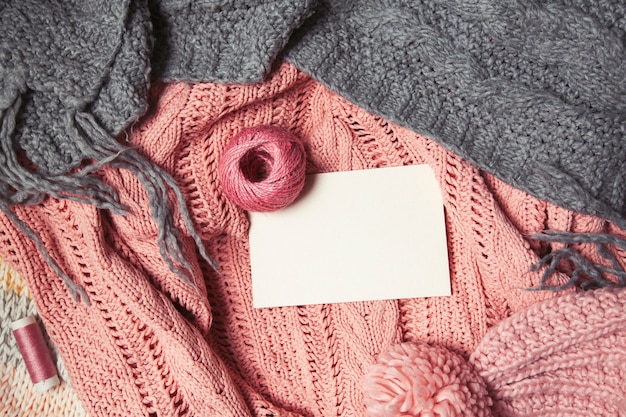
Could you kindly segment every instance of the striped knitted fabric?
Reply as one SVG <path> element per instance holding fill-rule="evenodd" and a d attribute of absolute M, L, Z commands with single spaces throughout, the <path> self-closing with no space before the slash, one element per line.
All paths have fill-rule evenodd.
<path fill-rule="evenodd" d="M 8 417 L 27 416 L 74 417 L 86 416 L 86 412 L 75 391 L 69 383 L 67 372 L 57 351 L 47 337 L 61 381 L 60 385 L 44 393 L 39 393 L 34 390 L 23 359 L 19 351 L 10 327 L 11 322 L 36 313 L 35 305 L 23 278 L 0 258 L 0 415 Z"/>
<path fill-rule="evenodd" d="M 193 269 L 193 286 L 173 275 L 158 251 L 158 230 L 148 209 L 147 196 L 137 177 L 121 168 L 103 167 L 99 175 L 120 191 L 121 202 L 130 208 L 127 217 L 96 210 L 93 206 L 65 200 L 49 199 L 39 206 L 16 207 L 16 213 L 38 233 L 50 254 L 89 295 L 91 306 L 75 302 L 60 279 L 54 276 L 32 242 L 4 217 L 0 217 L 0 253 L 24 274 L 52 340 L 56 343 L 80 397 L 90 415 L 229 416 L 361 416 L 366 412 L 361 381 L 369 365 L 393 344 L 416 341 L 435 343 L 467 357 L 487 331 L 503 319 L 543 299 L 553 297 L 554 293 L 526 291 L 541 280 L 541 271 L 528 271 L 550 247 L 527 239 L 528 234 L 546 229 L 577 231 L 614 231 L 606 222 L 558 208 L 512 188 L 482 172 L 430 140 L 359 109 L 289 65 L 281 65 L 265 83 L 252 85 L 174 84 L 154 88 L 150 113 L 128 133 L 128 143 L 173 176 L 180 186 L 197 230 L 220 267 L 219 275 L 200 260 L 190 235 L 182 234 L 183 250 Z M 445 207 L 452 290 L 449 297 L 258 309 L 252 308 L 247 215 L 222 194 L 216 168 L 226 143 L 243 128 L 263 124 L 285 127 L 304 140 L 308 155 L 308 172 L 366 169 L 397 165 L 430 164 L 440 185 Z M 556 282 L 568 280 L 566 266 L 553 276 Z M 180 215 L 174 218 L 184 230 Z M 624 252 L 613 254 L 624 260 Z"/>

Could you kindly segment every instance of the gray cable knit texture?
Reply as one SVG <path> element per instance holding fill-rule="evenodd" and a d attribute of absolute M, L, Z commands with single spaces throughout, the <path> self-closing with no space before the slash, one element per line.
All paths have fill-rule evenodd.
<path fill-rule="evenodd" d="M 270 70 L 272 64 L 277 56 L 285 46 L 293 30 L 300 26 L 313 12 L 314 0 L 283 0 L 263 1 L 255 0 L 233 1 L 182 1 L 162 0 L 152 2 L 151 7 L 154 24 L 155 45 L 153 67 L 155 77 L 167 81 L 177 80 L 246 83 L 261 81 Z"/>
<path fill-rule="evenodd" d="M 481 168 L 534 195 L 570 209 L 606 218 L 624 227 L 626 223 L 626 4 L 623 0 L 605 1 L 461 0 L 329 2 L 287 55 L 288 59 L 333 89 L 367 109 L 434 139 Z"/>
<path fill-rule="evenodd" d="M 115 191 L 100 181 L 93 171 L 105 162 L 135 172 L 149 193 L 152 211 L 161 232 L 161 251 L 171 268 L 184 277 L 185 264 L 172 220 L 168 191 L 173 188 L 188 228 L 201 248 L 174 179 L 133 150 L 124 147 L 114 138 L 145 111 L 149 79 L 251 83 L 263 79 L 279 55 L 362 107 L 434 139 L 481 168 L 534 195 L 570 209 L 600 216 L 626 228 L 626 3 L 622 0 L 451 0 L 257 1 L 126 0 L 102 1 L 67 0 L 52 2 L 13 0 L 0 3 L 0 208 L 37 242 L 37 236 L 10 211 L 13 204 L 36 204 L 47 196 L 77 200 L 123 213 Z"/>

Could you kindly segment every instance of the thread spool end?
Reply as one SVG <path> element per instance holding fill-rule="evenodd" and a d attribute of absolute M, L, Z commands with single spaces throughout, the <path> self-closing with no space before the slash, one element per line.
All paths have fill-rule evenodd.
<path fill-rule="evenodd" d="M 34 388 L 37 392 L 42 393 L 43 393 L 60 384 L 60 380 L 58 376 L 56 375 L 43 381 L 38 382 L 34 384 Z"/>
<path fill-rule="evenodd" d="M 27 326 L 36 323 L 36 319 L 32 314 L 28 316 L 18 320 L 14 321 L 10 324 L 11 330 L 16 330 Z"/>

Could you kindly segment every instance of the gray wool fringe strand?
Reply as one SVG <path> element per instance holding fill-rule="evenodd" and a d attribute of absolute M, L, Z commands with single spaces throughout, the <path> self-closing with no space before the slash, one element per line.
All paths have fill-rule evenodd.
<path fill-rule="evenodd" d="M 94 158 L 105 162 L 105 154 L 109 154 L 110 165 L 126 169 L 135 174 L 142 183 L 148 193 L 151 211 L 159 227 L 159 241 L 161 254 L 168 263 L 171 269 L 181 275 L 181 271 L 176 268 L 174 264 L 181 264 L 191 273 L 191 268 L 188 262 L 181 252 L 178 232 L 173 222 L 171 211 L 168 206 L 168 188 L 174 192 L 186 228 L 196 244 L 201 255 L 214 269 L 218 269 L 217 265 L 207 253 L 200 237 L 196 231 L 186 205 L 184 196 L 178 185 L 171 175 L 143 158 L 133 150 L 122 146 L 105 131 L 98 124 L 92 115 L 87 113 L 78 113 L 75 119 L 86 137 L 96 138 L 99 145 L 91 144 L 91 149 L 96 151 Z M 108 144 L 110 148 L 106 148 L 101 144 Z M 88 156 L 90 149 L 84 149 Z"/>
<path fill-rule="evenodd" d="M 80 297 L 87 306 L 91 305 L 90 300 L 85 290 L 80 286 L 74 283 L 68 275 L 63 271 L 55 260 L 49 254 L 38 235 L 25 223 L 4 203 L 0 201 L 0 208 L 15 225 L 29 238 L 33 241 L 49 266 L 63 281 L 67 288 L 70 294 L 77 303 Z"/>
<path fill-rule="evenodd" d="M 12 211 L 11 204 L 36 204 L 42 202 L 45 195 L 85 203 L 123 215 L 127 213 L 126 207 L 121 204 L 114 190 L 91 173 L 105 164 L 130 171 L 140 180 L 148 195 L 151 212 L 158 228 L 158 240 L 160 253 L 172 271 L 186 282 L 191 283 L 191 266 L 183 254 L 178 230 L 175 225 L 169 203 L 168 190 L 173 190 L 186 228 L 198 247 L 201 256 L 217 271 L 218 266 L 206 251 L 200 237 L 195 230 L 182 193 L 175 181 L 170 175 L 138 154 L 135 150 L 121 145 L 102 128 L 91 114 L 82 112 L 68 113 L 66 120 L 67 133 L 75 142 L 86 157 L 99 161 L 73 175 L 41 176 L 24 168 L 19 162 L 12 134 L 15 129 L 17 115 L 22 102 L 20 91 L 16 91 L 14 100 L 0 115 L 0 208 L 15 225 L 33 241 L 52 270 L 62 279 L 75 300 L 80 297 L 89 306 L 89 299 L 84 289 L 73 282 L 50 255 L 37 234 Z"/>
<path fill-rule="evenodd" d="M 576 286 L 585 289 L 591 289 L 605 287 L 626 287 L 626 272 L 622 266 L 615 257 L 607 248 L 611 245 L 626 251 L 626 241 L 614 235 L 609 234 L 548 231 L 532 235 L 531 238 L 546 242 L 557 242 L 569 244 L 591 243 L 595 245 L 599 255 L 608 261 L 611 267 L 593 263 L 574 250 L 568 247 L 556 250 L 542 257 L 538 263 L 532 266 L 531 270 L 536 271 L 547 265 L 539 285 L 530 290 L 542 290 L 561 291 Z M 550 285 L 550 280 L 556 273 L 559 263 L 564 260 L 570 261 L 574 268 L 571 276 L 567 282 L 559 285 Z M 606 276 L 613 276 L 616 280 L 608 280 Z"/>
<path fill-rule="evenodd" d="M 22 104 L 21 91 L 16 91 L 13 101 L 1 114 L 0 143 L 0 182 L 3 186 L 0 192 L 0 198 L 11 205 L 16 204 L 34 204 L 42 201 L 44 194 L 39 190 L 45 190 L 45 194 L 58 198 L 64 198 L 79 202 L 92 204 L 98 201 L 98 207 L 110 210 L 116 213 L 123 213 L 124 209 L 118 200 L 115 191 L 109 186 L 92 176 L 79 176 L 71 177 L 63 175 L 43 176 L 28 170 L 19 163 L 16 149 L 20 149 L 12 138 L 16 125 L 17 115 Z"/>

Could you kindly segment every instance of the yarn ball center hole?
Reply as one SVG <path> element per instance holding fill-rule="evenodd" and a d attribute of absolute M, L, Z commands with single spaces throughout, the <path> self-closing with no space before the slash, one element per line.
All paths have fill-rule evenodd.
<path fill-rule="evenodd" d="M 268 178 L 272 170 L 272 166 L 274 162 L 274 158 L 267 152 L 263 150 L 254 149 L 247 152 L 241 159 L 239 164 L 241 172 L 246 180 L 252 183 L 262 182 Z"/>

